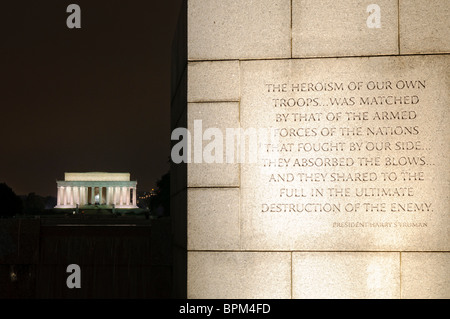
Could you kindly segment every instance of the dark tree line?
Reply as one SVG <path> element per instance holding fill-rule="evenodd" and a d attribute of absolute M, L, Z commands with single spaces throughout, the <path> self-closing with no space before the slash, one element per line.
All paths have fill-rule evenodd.
<path fill-rule="evenodd" d="M 21 214 L 23 210 L 23 204 L 21 198 L 15 194 L 13 190 L 9 186 L 4 183 L 0 183 L 0 217 L 11 217 L 15 215 Z"/>
<path fill-rule="evenodd" d="M 152 196 L 150 200 L 150 208 L 153 214 L 160 216 L 166 216 L 170 215 L 170 173 L 165 173 L 161 178 L 161 179 L 157 181 L 157 188 L 155 196 Z"/>
<path fill-rule="evenodd" d="M 16 195 L 14 191 L 5 183 L 0 183 L 0 217 L 10 217 L 23 214 L 28 215 L 38 215 L 43 213 L 47 210 L 52 209 L 56 204 L 54 198 L 50 196 L 44 197 L 38 195 L 34 193 L 31 193 L 25 196 L 20 196 Z"/>

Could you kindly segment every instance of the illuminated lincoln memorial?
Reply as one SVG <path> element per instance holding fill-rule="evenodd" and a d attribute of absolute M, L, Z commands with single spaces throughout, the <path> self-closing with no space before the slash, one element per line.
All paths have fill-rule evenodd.
<path fill-rule="evenodd" d="M 136 203 L 136 181 L 130 181 L 130 173 L 116 173 L 90 172 L 88 173 L 65 173 L 65 177 L 64 181 L 57 181 L 57 206 L 54 208 L 73 208 L 87 206 L 104 205 L 117 208 L 127 209 L 137 208 Z"/>

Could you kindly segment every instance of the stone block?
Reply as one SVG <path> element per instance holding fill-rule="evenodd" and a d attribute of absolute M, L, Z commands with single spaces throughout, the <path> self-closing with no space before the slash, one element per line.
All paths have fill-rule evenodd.
<path fill-rule="evenodd" d="M 400 54 L 431 53 L 450 53 L 450 8 L 448 0 L 400 0 L 399 22 L 400 28 Z"/>
<path fill-rule="evenodd" d="M 235 188 L 190 188 L 188 191 L 188 250 L 234 250 L 239 249 L 239 189 Z"/>
<path fill-rule="evenodd" d="M 188 102 L 228 101 L 239 101 L 239 61 L 217 61 L 215 62 L 190 62 L 188 65 Z"/>
<path fill-rule="evenodd" d="M 313 57 L 356 56 L 398 54 L 398 7 L 396 1 L 382 0 L 376 2 L 380 10 L 380 28 L 371 28 L 367 26 L 367 21 L 373 9 L 367 12 L 367 7 L 375 2 L 368 0 L 334 1 L 330 0 L 292 0 L 292 57 Z"/>
<path fill-rule="evenodd" d="M 424 253 L 418 252 L 405 252 L 401 254 L 402 293 L 401 291 L 402 298 L 408 299 L 450 299 L 450 252 L 428 252 Z"/>
<path fill-rule="evenodd" d="M 188 298 L 197 299 L 262 299 L 266 298 L 275 299 L 279 298 L 283 299 L 290 298 L 291 294 L 291 253 L 273 252 L 191 252 L 188 252 Z"/>
<path fill-rule="evenodd" d="M 261 0 L 257 1 L 245 0 L 189 0 L 188 5 L 188 60 L 213 60 L 255 58 L 290 58 L 290 0 Z"/>
<path fill-rule="evenodd" d="M 349 252 L 294 252 L 292 258 L 293 298 L 300 298 L 335 299 L 339 298 L 352 299 L 373 299 L 377 298 L 390 299 L 400 297 L 400 253 Z"/>
<path fill-rule="evenodd" d="M 238 103 L 230 102 L 222 103 L 189 103 L 188 118 L 188 128 L 191 135 L 191 161 L 188 167 L 188 187 L 198 187 L 235 186 L 239 186 L 239 163 L 235 162 L 227 163 L 227 136 L 226 132 L 227 128 L 239 128 L 239 107 Z M 201 140 L 202 136 L 206 139 L 201 144 L 196 142 Z M 233 149 L 235 153 L 237 148 L 237 143 L 234 143 Z M 218 145 L 222 143 L 222 147 L 213 148 L 214 145 Z M 206 132 L 212 132 L 211 136 L 206 136 Z M 196 134 L 200 134 L 197 139 Z"/>
<path fill-rule="evenodd" d="M 446 80 L 449 57 L 442 55 L 415 56 L 313 59 L 258 61 L 242 61 L 241 82 L 240 124 L 242 128 L 259 127 L 275 127 L 279 140 L 264 150 L 257 164 L 241 163 L 241 245 L 244 250 L 341 250 L 400 251 L 405 250 L 436 251 L 449 249 L 448 224 L 450 173 L 448 166 L 450 152 L 449 99 L 449 84 Z"/>

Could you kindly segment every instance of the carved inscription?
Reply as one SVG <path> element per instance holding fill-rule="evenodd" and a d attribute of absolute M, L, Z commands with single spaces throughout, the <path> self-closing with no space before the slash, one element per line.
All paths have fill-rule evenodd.
<path fill-rule="evenodd" d="M 272 129 L 275 140 L 260 143 L 258 164 L 241 164 L 241 234 L 244 247 L 250 249 L 411 249 L 441 249 L 448 246 L 449 174 L 448 81 L 444 75 L 447 63 L 446 57 L 431 56 L 427 57 L 394 57 L 296 60 L 261 62 L 242 62 L 240 116 L 242 128 L 263 127 Z"/>
<path fill-rule="evenodd" d="M 425 107 L 421 101 L 421 96 L 427 89 L 427 79 L 393 79 L 373 79 L 368 81 L 295 83 L 266 83 L 263 89 L 272 96 L 266 102 L 277 128 L 279 143 L 261 145 L 267 153 L 276 152 L 280 155 L 276 160 L 263 159 L 263 166 L 267 172 L 267 183 L 272 184 L 279 195 L 277 201 L 261 203 L 261 212 L 275 213 L 370 212 L 414 213 L 434 210 L 431 201 L 417 201 L 414 195 L 420 191 L 420 182 L 426 179 L 423 167 L 434 164 L 427 154 L 431 146 L 421 140 L 422 131 L 420 122 L 427 120 L 420 117 L 420 108 Z M 347 198 L 346 202 L 336 202 L 334 198 Z M 332 182 L 333 186 L 322 186 Z"/>

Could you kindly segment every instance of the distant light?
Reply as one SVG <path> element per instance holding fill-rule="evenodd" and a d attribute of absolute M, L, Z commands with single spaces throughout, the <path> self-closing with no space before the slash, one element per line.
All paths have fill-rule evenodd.
<path fill-rule="evenodd" d="M 11 271 L 10 274 L 11 281 L 13 282 L 17 281 L 17 273 L 16 275 L 15 271 Z"/>

